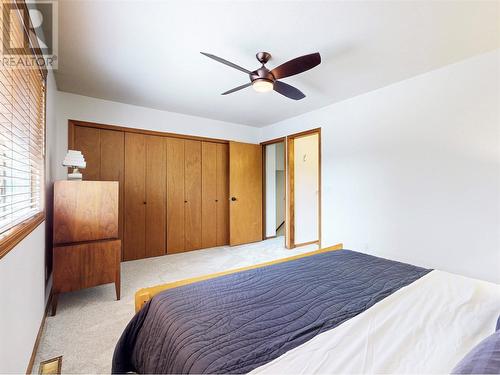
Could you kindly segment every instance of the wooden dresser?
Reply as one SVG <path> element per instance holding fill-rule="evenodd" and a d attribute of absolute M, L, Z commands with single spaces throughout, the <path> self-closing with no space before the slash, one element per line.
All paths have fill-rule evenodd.
<path fill-rule="evenodd" d="M 120 272 L 121 242 L 119 238 L 119 186 L 117 181 L 57 181 L 54 185 L 53 268 L 53 281 L 52 314 L 56 314 L 58 294 L 109 283 L 115 283 L 116 297 L 120 300 Z"/>

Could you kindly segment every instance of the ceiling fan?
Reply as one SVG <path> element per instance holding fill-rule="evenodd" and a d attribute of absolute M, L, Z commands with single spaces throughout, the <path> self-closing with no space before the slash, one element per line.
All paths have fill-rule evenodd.
<path fill-rule="evenodd" d="M 237 87 L 221 94 L 226 95 L 245 88 L 251 86 L 258 92 L 267 92 L 273 90 L 291 99 L 298 100 L 303 99 L 305 96 L 301 91 L 294 87 L 278 80 L 279 79 L 295 75 L 306 71 L 313 68 L 321 63 L 321 57 L 319 53 L 308 54 L 291 60 L 271 70 L 265 67 L 265 65 L 271 57 L 271 54 L 267 52 L 260 52 L 256 54 L 256 58 L 263 65 L 255 71 L 250 71 L 215 55 L 203 52 L 200 53 L 219 62 L 248 74 L 250 79 L 249 83 Z"/>

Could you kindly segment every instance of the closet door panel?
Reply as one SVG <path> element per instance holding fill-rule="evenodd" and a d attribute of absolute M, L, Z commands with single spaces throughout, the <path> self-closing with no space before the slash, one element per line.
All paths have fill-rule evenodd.
<path fill-rule="evenodd" d="M 146 256 L 150 257 L 162 255 L 166 254 L 166 142 L 164 137 L 147 135 L 146 138 L 146 223 L 145 227 L 146 231 Z"/>
<path fill-rule="evenodd" d="M 175 253 L 185 251 L 185 225 L 184 180 L 185 173 L 184 146 L 185 140 L 173 138 L 167 138 L 167 254 Z"/>
<path fill-rule="evenodd" d="M 237 142 L 230 141 L 229 146 L 229 195 L 231 196 L 229 220 L 230 222 L 230 228 L 229 233 L 231 246 L 260 241 L 262 240 L 262 149 L 262 145 Z"/>
<path fill-rule="evenodd" d="M 124 183 L 124 132 L 111 130 L 100 129 L 100 181 L 119 181 L 119 238 L 123 240 L 123 221 Z"/>
<path fill-rule="evenodd" d="M 201 167 L 201 141 L 185 140 L 185 227 L 185 250 L 192 250 L 201 248 L 201 231 L 202 221 L 201 216 L 202 211 L 201 198 L 201 182 L 202 178 Z"/>
<path fill-rule="evenodd" d="M 101 158 L 100 151 L 100 130 L 96 128 L 85 127 L 81 126 L 75 126 L 74 131 L 74 149 L 82 152 L 87 164 L 85 169 L 80 170 L 83 176 L 83 180 L 100 180 L 100 162 Z"/>
<path fill-rule="evenodd" d="M 125 224 L 124 229 L 124 260 L 140 259 L 145 257 L 145 216 L 146 212 L 145 189 L 146 155 L 145 136 L 141 134 L 127 132 L 125 135 L 125 164 L 124 205 L 125 211 L 124 220 Z"/>
<path fill-rule="evenodd" d="M 205 248 L 213 247 L 217 246 L 217 170 L 217 144 L 210 142 L 202 142 L 202 247 Z"/>
<path fill-rule="evenodd" d="M 229 150 L 227 144 L 217 144 L 217 175 L 216 179 L 217 187 L 217 193 L 216 238 L 217 246 L 221 246 L 229 244 Z"/>

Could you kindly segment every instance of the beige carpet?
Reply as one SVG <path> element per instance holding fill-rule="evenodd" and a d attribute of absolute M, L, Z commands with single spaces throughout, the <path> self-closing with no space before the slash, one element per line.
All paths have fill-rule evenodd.
<path fill-rule="evenodd" d="M 231 248 L 227 246 L 122 263 L 121 268 L 122 286 L 120 302 L 115 300 L 115 293 L 113 284 L 60 295 L 56 317 L 47 317 L 46 324 L 32 371 L 37 372 L 41 361 L 58 356 L 63 355 L 62 373 L 110 373 L 113 351 L 116 343 L 126 325 L 134 314 L 134 292 L 140 288 L 259 263 L 314 250 L 318 247 L 314 245 L 290 250 L 284 248 L 284 237 L 280 237 L 261 242 Z"/>

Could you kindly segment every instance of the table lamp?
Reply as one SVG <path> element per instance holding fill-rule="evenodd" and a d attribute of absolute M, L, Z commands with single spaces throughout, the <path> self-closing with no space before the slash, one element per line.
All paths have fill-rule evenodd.
<path fill-rule="evenodd" d="M 83 169 L 87 166 L 83 155 L 80 151 L 72 150 L 68 150 L 68 151 L 64 159 L 62 164 L 63 166 L 73 168 L 72 173 L 68 173 L 68 180 L 81 180 L 83 175 L 79 172 L 79 168 Z"/>

